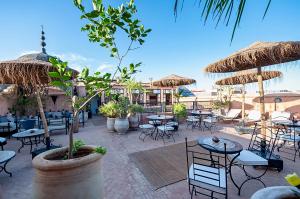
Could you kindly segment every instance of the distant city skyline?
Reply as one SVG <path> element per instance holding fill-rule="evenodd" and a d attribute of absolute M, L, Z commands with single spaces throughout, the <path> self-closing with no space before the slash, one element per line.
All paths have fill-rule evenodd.
<path fill-rule="evenodd" d="M 273 0 L 266 18 L 262 20 L 263 13 L 267 2 L 259 0 L 259 3 L 247 2 L 241 25 L 237 30 L 234 40 L 230 45 L 232 26 L 226 27 L 222 24 L 215 28 L 215 23 L 210 21 L 204 26 L 200 18 L 201 10 L 191 1 L 186 1 L 182 10 L 179 14 L 176 23 L 173 13 L 173 7 L 174 1 L 162 1 L 158 4 L 145 0 L 136 1 L 138 12 L 138 16 L 146 27 L 153 29 L 146 41 L 145 45 L 128 56 L 126 63 L 142 61 L 141 73 L 136 74 L 136 79 L 147 82 L 161 78 L 170 74 L 175 74 L 190 77 L 197 80 L 197 84 L 189 87 L 208 90 L 212 88 L 214 81 L 225 76 L 211 76 L 204 73 L 203 68 L 209 64 L 247 46 L 256 41 L 277 41 L 300 40 L 299 14 L 300 1 L 290 0 L 283 2 L 279 0 Z M 115 63 L 109 56 L 108 52 L 95 44 L 89 42 L 85 32 L 81 32 L 80 28 L 85 22 L 80 19 L 80 13 L 73 5 L 72 1 L 51 0 L 33 0 L 27 1 L 11 0 L 2 2 L 2 9 L 0 20 L 2 27 L 0 33 L 0 60 L 14 59 L 23 54 L 41 51 L 40 42 L 41 25 L 44 25 L 48 53 L 69 62 L 70 66 L 78 70 L 85 66 L 89 66 L 92 70 L 111 71 Z M 279 69 L 284 75 L 282 79 L 269 82 L 265 84 L 266 90 L 299 90 L 300 80 L 298 76 L 300 69 L 298 62 L 282 67 L 272 67 L 272 69 Z M 247 89 L 256 90 L 256 84 L 250 84 Z M 116 0 L 113 4 L 118 4 L 126 1 Z M 126 45 L 120 37 L 121 48 Z"/>

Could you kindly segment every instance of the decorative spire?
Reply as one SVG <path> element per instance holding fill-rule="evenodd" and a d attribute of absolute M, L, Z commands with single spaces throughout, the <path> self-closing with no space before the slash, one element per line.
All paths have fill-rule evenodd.
<path fill-rule="evenodd" d="M 42 28 L 41 35 L 41 41 L 42 51 L 45 55 L 46 53 L 46 49 L 45 48 L 46 44 L 45 39 L 44 33 L 45 34 L 43 29 L 43 25 L 40 27 Z"/>

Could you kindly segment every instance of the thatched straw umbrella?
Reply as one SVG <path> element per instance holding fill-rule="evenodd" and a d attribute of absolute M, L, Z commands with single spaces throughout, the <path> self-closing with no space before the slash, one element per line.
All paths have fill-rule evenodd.
<path fill-rule="evenodd" d="M 29 54 L 22 56 L 16 60 L 4 61 L 0 62 L 0 83 L 5 84 L 15 84 L 24 88 L 25 90 L 36 93 L 37 100 L 41 118 L 43 123 L 44 128 L 47 147 L 48 149 L 50 146 L 50 138 L 48 130 L 47 122 L 45 116 L 41 99 L 41 93 L 44 87 L 48 85 L 52 81 L 48 74 L 50 71 L 54 71 L 56 70 L 49 61 L 50 56 L 46 53 L 45 47 L 46 46 L 44 34 L 42 30 L 42 38 L 41 36 L 42 41 L 41 46 L 42 44 L 42 52 L 40 53 Z"/>
<path fill-rule="evenodd" d="M 233 76 L 222 79 L 215 82 L 216 85 L 241 85 L 243 86 L 242 91 L 242 120 L 244 120 L 245 114 L 245 84 L 251 83 L 258 82 L 258 76 L 256 68 L 255 70 L 249 70 L 238 72 Z M 263 82 L 264 81 L 269 80 L 275 78 L 283 76 L 281 75 L 283 74 L 279 71 L 263 71 L 261 75 L 262 75 Z"/>
<path fill-rule="evenodd" d="M 196 81 L 196 80 L 189 78 L 183 77 L 176 75 L 172 74 L 172 75 L 167 76 L 159 80 L 153 82 L 152 85 L 160 87 L 172 87 L 171 93 L 172 95 L 171 99 L 173 105 L 173 87 L 176 87 L 180 86 L 189 85 L 197 82 Z"/>
<path fill-rule="evenodd" d="M 262 128 L 262 134 L 265 135 L 266 134 L 266 130 L 264 98 L 263 81 L 261 68 L 265 66 L 284 63 L 299 60 L 300 58 L 300 41 L 291 42 L 257 42 L 253 44 L 248 47 L 237 52 L 224 59 L 209 65 L 205 68 L 205 72 L 218 73 L 234 72 L 239 71 L 255 68 L 257 68 L 257 78 L 259 87 L 260 101 L 261 122 Z"/>

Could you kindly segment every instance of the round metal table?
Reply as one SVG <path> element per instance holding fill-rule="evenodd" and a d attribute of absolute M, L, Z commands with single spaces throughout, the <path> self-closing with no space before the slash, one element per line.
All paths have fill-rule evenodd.
<path fill-rule="evenodd" d="M 198 144 L 203 148 L 211 152 L 223 154 L 225 154 L 225 151 L 224 144 L 226 144 L 226 154 L 238 154 L 243 150 L 243 146 L 239 143 L 235 141 L 230 140 L 225 138 L 219 138 L 219 142 L 215 143 L 212 139 L 214 137 L 210 136 L 208 137 L 202 137 L 198 139 Z"/>
<path fill-rule="evenodd" d="M 168 120 L 173 119 L 173 116 L 167 115 L 151 115 L 146 117 L 148 118 L 146 119 L 155 120 Z"/>
<path fill-rule="evenodd" d="M 18 150 L 18 152 L 26 145 L 30 145 L 30 154 L 32 151 L 32 147 L 34 143 L 36 146 L 43 141 L 39 138 L 44 135 L 44 129 L 31 129 L 16 133 L 11 136 L 15 138 L 16 138 L 21 141 L 21 146 Z"/>
<path fill-rule="evenodd" d="M 234 185 L 238 188 L 238 186 L 234 180 L 232 176 L 232 167 L 235 159 L 239 156 L 241 151 L 243 150 L 243 146 L 239 143 L 235 141 L 230 140 L 225 138 L 219 138 L 219 142 L 215 143 L 212 139 L 214 137 L 210 136 L 208 137 L 203 137 L 198 139 L 198 143 L 200 146 L 201 147 L 209 151 L 211 153 L 209 154 L 214 153 L 225 154 L 225 151 L 224 144 L 226 144 L 226 155 L 235 154 L 230 163 L 228 168 L 225 169 L 228 171 L 226 171 L 229 175 Z M 214 161 L 212 155 L 210 157 L 212 165 L 214 165 Z"/>

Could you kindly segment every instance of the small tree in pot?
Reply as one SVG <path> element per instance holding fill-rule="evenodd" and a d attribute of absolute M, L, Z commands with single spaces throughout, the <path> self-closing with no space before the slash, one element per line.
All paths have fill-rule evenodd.
<path fill-rule="evenodd" d="M 139 124 L 139 115 L 137 114 L 145 112 L 144 111 L 144 107 L 138 104 L 131 104 L 129 107 L 129 124 L 131 128 L 137 128 Z"/>
<path fill-rule="evenodd" d="M 117 118 L 116 118 L 114 127 L 116 131 L 120 134 L 122 134 L 126 133 L 129 128 L 128 114 L 129 106 L 130 103 L 128 97 L 121 96 L 117 96 Z"/>
<path fill-rule="evenodd" d="M 118 105 L 113 101 L 112 101 L 108 102 L 109 103 L 102 105 L 104 106 L 99 107 L 100 111 L 103 115 L 107 117 L 107 129 L 110 131 L 114 131 L 115 118 L 117 117 L 117 111 Z"/>
<path fill-rule="evenodd" d="M 132 46 L 133 44 L 140 45 L 144 44 L 144 39 L 151 30 L 145 28 L 141 25 L 139 20 L 134 18 L 137 11 L 133 1 L 115 8 L 111 6 L 105 7 L 101 0 L 92 0 L 93 10 L 88 12 L 82 4 L 80 0 L 74 0 L 75 6 L 80 10 L 82 14 L 81 18 L 85 19 L 89 22 L 81 29 L 88 32 L 89 41 L 101 44 L 99 46 L 109 49 L 111 57 L 118 59 L 116 70 L 112 73 L 106 73 L 96 72 L 91 75 L 88 68 L 83 69 L 76 79 L 77 82 L 71 80 L 72 73 L 67 68 L 67 62 L 63 62 L 57 59 L 50 59 L 53 66 L 57 68 L 57 72 L 50 72 L 49 76 L 54 79 L 52 85 L 62 88 L 72 99 L 73 118 L 77 119 L 80 112 L 94 97 L 103 93 L 110 95 L 112 88 L 112 82 L 117 79 L 121 82 L 125 82 L 130 79 L 132 74 L 136 73 L 141 63 L 135 64 L 131 63 L 128 67 L 122 66 L 124 57 L 131 51 L 137 48 Z M 33 163 L 36 173 L 34 181 L 33 198 L 41 198 L 45 199 L 56 198 L 88 198 L 90 199 L 103 198 L 101 186 L 101 167 L 100 160 L 106 151 L 103 147 L 85 146 L 82 141 L 73 142 L 73 134 L 75 125 L 71 125 L 69 132 L 69 146 L 58 149 L 51 150 L 41 154 L 34 158 Z M 126 38 L 130 40 L 128 48 L 121 54 L 116 44 L 116 33 L 118 29 L 118 33 L 124 33 Z M 87 92 L 87 96 L 81 98 L 75 95 L 74 90 L 78 82 L 84 84 Z"/>
<path fill-rule="evenodd" d="M 173 106 L 173 113 L 175 116 L 178 122 L 180 122 L 184 119 L 186 118 L 187 114 L 187 112 L 186 105 L 181 103 L 175 103 Z"/>

